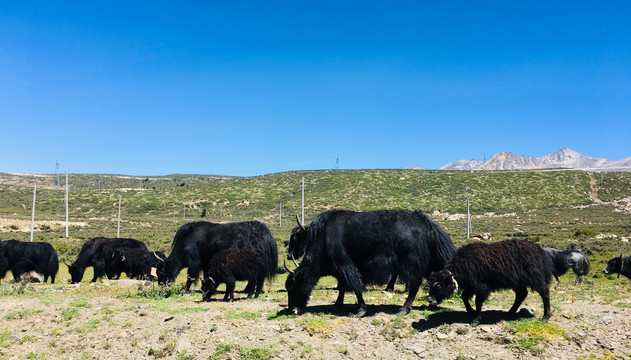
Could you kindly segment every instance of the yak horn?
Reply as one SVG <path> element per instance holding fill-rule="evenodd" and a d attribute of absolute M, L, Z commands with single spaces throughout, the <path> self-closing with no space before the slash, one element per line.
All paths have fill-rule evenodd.
<path fill-rule="evenodd" d="M 286 264 L 286 259 L 284 259 L 284 268 L 292 275 L 296 274 L 295 273 L 295 271 L 291 270 Z"/>
<path fill-rule="evenodd" d="M 63 263 L 68 267 L 71 267 L 71 265 L 64 261 Z"/>
<path fill-rule="evenodd" d="M 459 287 L 458 288 L 458 283 L 455 278 L 452 277 L 452 282 L 455 287 L 454 293 L 455 292 L 457 292 Z"/>
<path fill-rule="evenodd" d="M 159 261 L 164 262 L 165 260 L 161 258 L 154 252 L 152 252 L 153 254 Z"/>
<path fill-rule="evenodd" d="M 296 220 L 299 227 L 302 231 L 305 231 L 305 227 L 304 226 L 301 222 L 297 214 L 296 216 Z"/>
<path fill-rule="evenodd" d="M 298 266 L 298 265 L 294 257 L 292 252 L 291 257 L 291 259 L 295 265 L 297 268 Z"/>

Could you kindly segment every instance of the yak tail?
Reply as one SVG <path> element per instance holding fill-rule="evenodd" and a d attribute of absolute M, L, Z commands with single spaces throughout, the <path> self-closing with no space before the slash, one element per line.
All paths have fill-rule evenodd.
<path fill-rule="evenodd" d="M 427 233 L 426 233 L 428 244 L 433 244 L 429 247 L 432 248 L 435 256 L 434 258 L 435 262 L 433 270 L 442 270 L 449 263 L 456 253 L 456 248 L 448 234 L 437 224 L 433 222 L 427 217 L 429 228 Z"/>
<path fill-rule="evenodd" d="M 259 243 L 260 249 L 267 261 L 266 268 L 266 277 L 269 281 L 274 278 L 277 272 L 278 266 L 278 251 L 276 241 L 270 233 L 265 236 L 263 240 Z"/>

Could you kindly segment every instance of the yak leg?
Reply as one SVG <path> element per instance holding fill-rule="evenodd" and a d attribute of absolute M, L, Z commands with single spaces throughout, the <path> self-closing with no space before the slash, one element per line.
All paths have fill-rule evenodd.
<path fill-rule="evenodd" d="M 397 314 L 398 315 L 403 315 L 407 314 L 411 310 L 413 302 L 415 299 L 418 292 L 420 286 L 420 282 L 416 283 L 417 282 L 410 282 L 409 287 L 409 291 L 407 299 L 399 310 Z"/>
<path fill-rule="evenodd" d="M 362 317 L 366 314 L 367 310 L 367 307 L 365 302 L 364 301 L 363 296 L 361 291 L 357 291 L 355 292 L 358 302 L 359 308 L 355 316 Z"/>
<path fill-rule="evenodd" d="M 515 289 L 515 300 L 513 305 L 509 311 L 507 312 L 510 314 L 515 314 L 526 297 L 528 293 L 528 291 L 526 287 L 522 287 Z"/>
<path fill-rule="evenodd" d="M 247 292 L 247 299 L 251 299 L 254 294 L 255 293 L 258 286 L 258 282 L 256 278 L 257 277 L 250 277 L 252 278 L 248 279 L 248 283 L 256 284 L 249 289 L 251 290 Z M 258 292 L 256 296 L 258 297 Z"/>
<path fill-rule="evenodd" d="M 340 282 L 338 282 L 338 296 L 336 300 L 334 305 L 337 307 L 339 307 L 343 306 L 345 293 L 346 290 Z"/>
<path fill-rule="evenodd" d="M 248 280 L 248 282 L 246 286 L 243 291 L 245 293 L 249 293 L 247 294 L 254 292 L 256 286 L 256 282 L 251 280 Z"/>
<path fill-rule="evenodd" d="M 471 290 L 467 289 L 465 290 L 463 290 L 461 297 L 465 306 L 467 313 L 473 313 L 475 312 L 473 308 L 471 306 L 469 302 L 469 301 L 473 295 L 473 293 Z"/>
<path fill-rule="evenodd" d="M 101 277 L 105 274 L 105 261 L 101 258 L 103 257 L 93 257 L 92 262 L 94 273 L 93 279 L 89 282 L 95 282 Z"/>
<path fill-rule="evenodd" d="M 187 281 L 185 286 L 185 290 L 189 293 L 191 285 L 197 280 L 197 279 L 201 270 L 199 268 L 195 267 L 189 267 L 188 270 L 187 277 Z"/>
<path fill-rule="evenodd" d="M 224 301 L 234 302 L 234 297 L 235 281 L 230 279 L 226 281 L 226 292 L 224 297 Z"/>
<path fill-rule="evenodd" d="M 547 322 L 551 316 L 550 305 L 549 285 L 547 283 L 544 288 L 544 289 L 540 290 L 536 290 L 540 295 L 542 299 L 544 308 L 544 314 L 542 318 L 542 322 Z"/>
<path fill-rule="evenodd" d="M 484 301 L 488 298 L 489 294 L 488 292 L 486 293 L 480 293 L 476 294 L 475 305 L 476 303 L 475 317 L 471 324 L 472 328 L 478 325 L 481 319 L 481 311 Z"/>
<path fill-rule="evenodd" d="M 257 298 L 262 292 L 263 294 L 263 289 L 265 278 L 264 276 L 260 276 L 257 282 L 257 285 L 254 297 Z"/>
<path fill-rule="evenodd" d="M 389 282 L 385 289 L 385 291 L 394 291 L 394 287 L 398 276 L 397 272 L 393 273 Z"/>

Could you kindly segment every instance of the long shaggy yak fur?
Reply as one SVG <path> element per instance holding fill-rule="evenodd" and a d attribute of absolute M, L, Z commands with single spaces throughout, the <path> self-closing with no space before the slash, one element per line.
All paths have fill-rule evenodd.
<path fill-rule="evenodd" d="M 455 253 L 455 248 L 449 236 L 422 211 L 396 210 L 383 210 L 364 212 L 357 212 L 345 210 L 330 210 L 319 214 L 307 228 L 298 227 L 292 231 L 289 248 L 305 254 L 300 266 L 287 277 L 286 285 L 290 312 L 298 313 L 304 310 L 311 292 L 320 277 L 330 275 L 338 278 L 339 294 L 335 305 L 343 305 L 344 291 L 353 291 L 357 297 L 359 306 L 358 315 L 365 315 L 366 309 L 362 294 L 365 284 L 373 283 L 382 284 L 387 282 L 391 274 L 396 273 L 409 285 L 409 295 L 400 310 L 401 313 L 409 312 L 423 278 L 429 276 L 430 272 L 442 269 Z"/>
<path fill-rule="evenodd" d="M 492 291 L 503 289 L 513 289 L 516 294 L 515 301 L 508 314 L 514 314 L 528 294 L 528 288 L 538 292 L 543 300 L 544 312 L 542 321 L 546 322 L 550 318 L 549 287 L 553 270 L 552 260 L 546 251 L 538 245 L 522 239 L 511 239 L 489 244 L 479 242 L 468 244 L 459 249 L 454 257 L 444 270 L 430 274 L 429 281 L 430 285 L 429 300 L 431 305 L 435 306 L 460 288 L 462 292 L 462 299 L 468 312 L 476 315 L 471 325 L 477 325 L 481 318 L 481 309 L 484 302 Z M 475 294 L 475 303 L 476 307 L 475 312 L 470 305 L 468 300 Z"/>

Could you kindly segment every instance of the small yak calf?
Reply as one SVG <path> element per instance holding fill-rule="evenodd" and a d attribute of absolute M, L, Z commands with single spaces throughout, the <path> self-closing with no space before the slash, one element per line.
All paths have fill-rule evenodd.
<path fill-rule="evenodd" d="M 480 323 L 482 305 L 492 291 L 503 289 L 513 289 L 516 295 L 514 303 L 508 314 L 515 314 L 521 304 L 528 294 L 528 287 L 540 294 L 543 301 L 544 312 L 542 321 L 547 322 L 551 315 L 550 306 L 549 284 L 552 277 L 553 267 L 551 257 L 539 246 L 523 239 L 511 239 L 489 244 L 479 242 L 466 245 L 457 250 L 456 254 L 444 270 L 432 273 L 429 278 L 429 301 L 431 306 L 435 306 L 460 288 L 462 292 L 461 297 L 468 313 L 476 314 L 471 326 L 476 326 Z M 469 299 L 475 294 L 475 311 L 469 303 Z"/>
<path fill-rule="evenodd" d="M 239 248 L 241 249 L 225 250 L 221 251 L 211 258 L 203 280 L 201 288 L 204 301 L 208 301 L 217 291 L 218 284 L 226 283 L 226 289 L 223 301 L 234 301 L 235 280 L 247 280 L 249 284 L 257 284 L 254 286 L 248 286 L 246 289 L 248 292 L 247 298 L 251 298 L 253 294 L 257 298 L 262 291 L 267 271 L 267 267 L 265 261 L 260 252 L 253 248 Z"/>
<path fill-rule="evenodd" d="M 615 257 L 609 260 L 605 269 L 603 269 L 603 273 L 608 274 L 618 274 L 618 279 L 621 274 L 625 276 L 631 280 L 631 257 L 622 258 L 622 253 L 619 257 Z"/>

